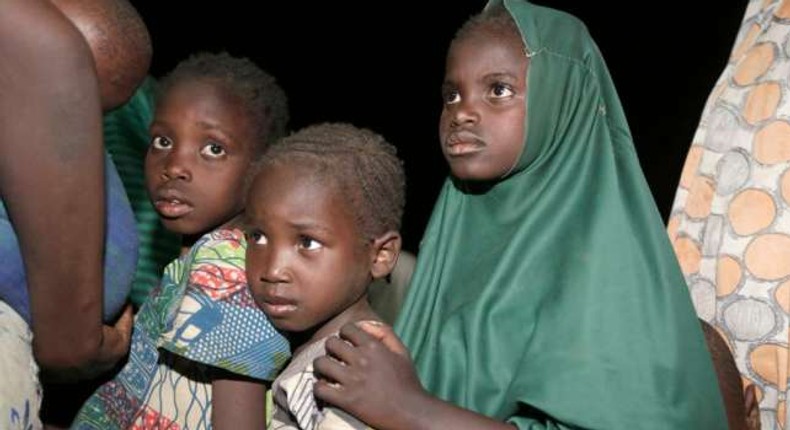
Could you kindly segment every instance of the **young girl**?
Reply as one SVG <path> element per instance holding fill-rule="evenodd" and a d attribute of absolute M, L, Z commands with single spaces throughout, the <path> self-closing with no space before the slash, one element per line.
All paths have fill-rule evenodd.
<path fill-rule="evenodd" d="M 251 163 L 274 137 L 282 134 L 287 117 L 285 96 L 272 78 L 249 61 L 224 55 L 199 54 L 183 62 L 165 79 L 151 128 L 151 144 L 145 163 L 147 189 L 165 227 L 183 236 L 183 255 L 166 268 L 159 288 L 153 292 L 136 317 L 129 361 L 117 377 L 100 388 L 82 408 L 74 428 L 212 428 L 264 428 L 264 381 L 271 380 L 290 355 L 286 340 L 273 329 L 263 313 L 256 308 L 245 284 L 243 232 L 233 229 L 233 219 L 243 210 L 245 180 Z"/>
<path fill-rule="evenodd" d="M 343 412 L 318 406 L 312 394 L 315 379 L 312 367 L 313 358 L 324 355 L 324 342 L 345 324 L 362 320 L 379 320 L 368 303 L 367 292 L 371 283 L 388 275 L 396 264 L 402 241 L 398 232 L 404 204 L 404 174 L 394 148 L 373 132 L 342 124 L 324 124 L 307 128 L 279 142 L 267 152 L 251 187 L 246 211 L 247 249 L 247 276 L 256 302 L 278 328 L 289 333 L 294 349 L 294 359 L 275 381 L 272 389 L 275 406 L 271 428 L 311 429 L 318 428 L 364 428 L 363 424 Z"/>
<path fill-rule="evenodd" d="M 315 369 L 326 379 L 315 386 L 316 397 L 353 414 L 378 429 L 491 428 L 721 429 L 727 427 L 712 365 L 678 267 L 639 166 L 623 112 L 603 60 L 581 22 L 567 15 L 518 0 L 506 0 L 463 27 L 449 48 L 443 89 L 444 106 L 440 123 L 441 147 L 452 175 L 443 188 L 424 237 L 411 287 L 394 329 L 413 355 L 392 353 L 366 331 L 374 332 L 394 349 L 391 333 L 363 323 L 342 328 L 339 340 L 326 343 L 328 355 L 315 361 Z"/>

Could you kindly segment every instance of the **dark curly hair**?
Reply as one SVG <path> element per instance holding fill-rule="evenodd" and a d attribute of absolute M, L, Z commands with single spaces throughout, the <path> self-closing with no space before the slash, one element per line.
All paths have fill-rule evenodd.
<path fill-rule="evenodd" d="M 268 165 L 280 163 L 296 163 L 309 165 L 320 178 L 325 178 L 337 185 L 342 196 L 347 199 L 348 205 L 367 240 L 375 238 L 388 231 L 399 231 L 405 201 L 405 176 L 401 160 L 397 156 L 397 150 L 381 136 L 367 129 L 362 129 L 346 123 L 326 123 L 307 127 L 277 142 L 268 149 L 253 171 L 253 175 Z"/>
<path fill-rule="evenodd" d="M 208 80 L 219 83 L 224 89 L 243 103 L 254 124 L 258 129 L 256 133 L 262 150 L 284 135 L 289 117 L 286 95 L 276 82 L 275 78 L 261 69 L 249 59 L 233 57 L 226 52 L 218 53 L 203 52 L 191 56 L 177 65 L 161 82 L 160 97 L 173 86 L 184 81 L 199 80 Z"/>

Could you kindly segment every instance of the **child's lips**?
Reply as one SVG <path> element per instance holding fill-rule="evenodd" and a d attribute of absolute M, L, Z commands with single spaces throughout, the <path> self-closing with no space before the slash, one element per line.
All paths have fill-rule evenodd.
<path fill-rule="evenodd" d="M 484 149 L 485 143 L 482 138 L 470 131 L 465 130 L 461 130 L 452 133 L 446 138 L 445 143 L 446 153 L 451 156 L 459 156 L 466 155 L 478 152 Z"/>
<path fill-rule="evenodd" d="M 177 199 L 159 199 L 155 201 L 155 207 L 158 213 L 164 217 L 169 218 L 177 218 L 185 215 L 191 212 L 194 208 L 189 204 Z"/>
<path fill-rule="evenodd" d="M 270 317 L 275 318 L 284 316 L 297 310 L 297 307 L 294 301 L 278 297 L 264 297 L 261 306 L 262 310 Z"/>
<path fill-rule="evenodd" d="M 160 215 L 167 218 L 175 218 L 183 216 L 191 212 L 194 208 L 190 202 L 185 197 L 184 193 L 172 187 L 164 187 L 158 191 L 154 203 L 155 208 Z"/>

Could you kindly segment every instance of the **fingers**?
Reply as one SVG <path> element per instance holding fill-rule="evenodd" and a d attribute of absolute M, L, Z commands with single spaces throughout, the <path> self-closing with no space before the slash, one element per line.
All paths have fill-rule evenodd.
<path fill-rule="evenodd" d="M 348 342 L 337 337 L 334 336 L 327 339 L 325 346 L 327 355 L 328 355 L 343 363 L 355 363 L 357 354 L 354 347 Z"/>
<path fill-rule="evenodd" d="M 339 337 L 350 342 L 354 346 L 358 347 L 378 341 L 376 337 L 364 331 L 355 323 L 348 323 L 342 327 L 339 333 Z"/>
<path fill-rule="evenodd" d="M 313 364 L 315 372 L 320 376 L 320 380 L 327 382 L 336 387 L 342 384 L 347 378 L 347 366 L 327 356 L 323 356 L 314 360 Z"/>
<path fill-rule="evenodd" d="M 358 321 L 356 326 L 379 341 L 392 352 L 399 355 L 408 356 L 408 351 L 393 330 L 391 326 L 375 321 Z"/>
<path fill-rule="evenodd" d="M 389 333 L 392 333 L 391 327 L 385 324 L 378 321 L 370 320 L 363 320 L 355 323 L 356 326 L 375 338 L 381 342 Z"/>
<path fill-rule="evenodd" d="M 133 324 L 133 312 L 131 304 L 127 304 L 119 318 L 113 326 L 104 325 L 102 328 L 102 339 L 101 350 L 99 354 L 99 362 L 109 366 L 113 365 L 128 352 Z"/>
<path fill-rule="evenodd" d="M 345 404 L 344 404 L 347 399 L 341 387 L 329 381 L 320 378 L 314 385 L 313 389 L 313 393 L 316 398 L 327 403 L 345 410 Z"/>
<path fill-rule="evenodd" d="M 121 315 L 114 325 L 115 329 L 121 331 L 119 332 L 127 334 L 131 333 L 132 328 L 133 324 L 133 319 L 134 315 L 133 312 L 133 308 L 131 304 L 127 304 L 124 309 Z"/>
<path fill-rule="evenodd" d="M 347 409 L 351 400 L 345 389 L 345 383 L 353 377 L 349 373 L 349 368 L 344 364 L 328 356 L 323 356 L 316 359 L 313 364 L 315 372 L 320 377 L 315 383 L 313 389 L 313 393 L 316 398 L 342 409 Z M 343 340 L 337 340 L 340 342 L 345 343 Z"/>

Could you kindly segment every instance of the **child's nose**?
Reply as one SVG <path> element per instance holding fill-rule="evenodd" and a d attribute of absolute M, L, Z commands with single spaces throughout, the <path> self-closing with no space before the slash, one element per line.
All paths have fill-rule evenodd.
<path fill-rule="evenodd" d="M 262 262 L 263 266 L 260 276 L 260 280 L 266 283 L 273 284 L 290 282 L 291 278 L 287 262 L 288 258 L 285 252 L 266 252 Z"/>
<path fill-rule="evenodd" d="M 174 179 L 179 179 L 188 181 L 191 180 L 191 173 L 184 159 L 184 155 L 174 150 L 167 156 L 162 174 L 165 179 L 173 180 Z"/>
<path fill-rule="evenodd" d="M 480 118 L 479 112 L 476 105 L 473 100 L 461 99 L 456 106 L 452 119 L 453 125 L 461 125 L 477 123 Z"/>

